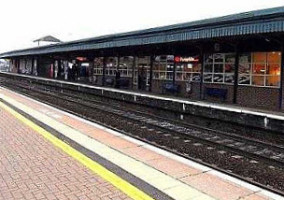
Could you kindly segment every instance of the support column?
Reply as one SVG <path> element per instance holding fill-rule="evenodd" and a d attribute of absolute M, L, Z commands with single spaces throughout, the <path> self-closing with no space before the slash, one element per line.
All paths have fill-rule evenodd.
<path fill-rule="evenodd" d="M 137 58 L 136 55 L 134 55 L 133 60 L 132 73 L 132 82 L 131 86 L 132 84 L 132 89 L 134 89 L 134 84 L 135 72 L 136 62 Z"/>
<path fill-rule="evenodd" d="M 17 69 L 17 73 L 20 73 L 19 64 L 19 60 L 17 59 L 15 59 L 16 69 Z"/>
<path fill-rule="evenodd" d="M 62 70 L 62 61 L 61 57 L 58 61 L 58 78 L 61 79 L 62 77 L 61 78 Z"/>
<path fill-rule="evenodd" d="M 120 77 L 121 75 L 119 70 L 120 66 L 120 56 L 117 56 L 117 62 L 116 73 L 119 73 L 120 74 L 118 78 L 117 74 L 115 74 L 115 88 L 120 88 Z"/>
<path fill-rule="evenodd" d="M 106 85 L 105 84 L 105 77 L 106 63 L 106 57 L 103 57 L 103 73 L 102 82 L 102 86 Z"/>
<path fill-rule="evenodd" d="M 200 57 L 201 63 L 200 78 L 200 82 L 199 95 L 199 99 L 202 100 L 203 100 L 203 85 L 204 65 L 205 61 L 204 63 L 204 58 L 203 45 L 200 49 Z"/>
<path fill-rule="evenodd" d="M 173 73 L 173 85 L 175 85 L 176 81 L 176 63 L 174 59 Z M 175 57 L 175 56 L 174 55 L 174 57 Z"/>
<path fill-rule="evenodd" d="M 150 59 L 150 78 L 149 76 L 150 80 L 149 87 L 149 92 L 153 91 L 152 90 L 152 85 L 153 73 L 153 69 L 154 57 L 156 56 L 151 56 Z M 147 77 L 147 74 L 146 75 Z"/>
<path fill-rule="evenodd" d="M 284 93 L 283 89 L 284 73 L 284 41 L 282 41 L 281 44 L 281 62 L 280 77 L 280 81 L 279 96 L 279 109 L 282 110 L 283 108 L 283 91 Z"/>
<path fill-rule="evenodd" d="M 236 45 L 235 48 L 235 66 L 234 81 L 233 97 L 233 103 L 236 104 L 237 102 L 237 97 L 238 83 L 239 65 L 239 45 Z"/>
<path fill-rule="evenodd" d="M 24 59 L 25 64 L 24 68 L 25 66 L 25 70 L 27 70 L 27 58 Z M 26 74 L 26 71 L 25 72 Z"/>
<path fill-rule="evenodd" d="M 18 58 L 18 63 L 17 61 L 18 65 L 18 73 L 21 73 L 20 66 L 20 64 L 21 58 Z"/>
<path fill-rule="evenodd" d="M 55 59 L 53 55 L 52 57 L 52 65 L 53 69 L 51 70 L 53 70 L 52 74 L 52 78 L 55 79 Z M 70 75 L 69 74 L 69 76 L 70 76 Z"/>
<path fill-rule="evenodd" d="M 117 70 L 119 70 L 120 60 L 120 56 L 117 56 Z"/>
<path fill-rule="evenodd" d="M 31 75 L 34 75 L 34 60 L 35 60 L 33 56 L 32 58 L 32 64 L 31 71 Z"/>
<path fill-rule="evenodd" d="M 94 84 L 94 59 L 96 58 L 92 57 L 89 59 L 89 83 Z"/>
<path fill-rule="evenodd" d="M 175 62 L 176 52 L 175 50 L 172 46 L 171 48 L 171 52 L 174 57 L 173 73 L 173 80 L 172 81 L 174 86 L 176 83 L 176 60 Z"/>

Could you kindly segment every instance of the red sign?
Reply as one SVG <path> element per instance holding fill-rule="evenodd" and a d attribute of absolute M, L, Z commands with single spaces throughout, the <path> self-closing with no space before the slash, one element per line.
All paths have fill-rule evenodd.
<path fill-rule="evenodd" d="M 176 56 L 174 59 L 175 62 L 180 62 L 180 57 Z"/>
<path fill-rule="evenodd" d="M 193 57 L 186 57 L 176 56 L 174 60 L 176 62 L 187 62 L 185 63 L 192 62 L 199 62 L 199 58 Z"/>
<path fill-rule="evenodd" d="M 86 61 L 88 59 L 84 57 L 77 57 L 76 59 L 79 61 Z"/>

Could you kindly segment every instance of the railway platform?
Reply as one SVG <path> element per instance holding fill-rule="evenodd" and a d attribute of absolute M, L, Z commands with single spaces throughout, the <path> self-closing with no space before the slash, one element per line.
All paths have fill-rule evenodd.
<path fill-rule="evenodd" d="M 163 150 L 89 121 L 69 113 L 60 110 L 4 88 L 0 88 L 0 178 L 0 199 L 139 199 L 158 199 L 205 200 L 209 199 L 230 200 L 238 199 L 247 200 L 282 199 L 283 197 L 224 174 L 215 170 Z"/>

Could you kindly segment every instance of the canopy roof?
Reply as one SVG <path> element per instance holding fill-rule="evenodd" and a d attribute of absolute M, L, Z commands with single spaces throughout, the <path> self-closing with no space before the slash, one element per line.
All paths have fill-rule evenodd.
<path fill-rule="evenodd" d="M 57 43 L 62 42 L 60 40 L 52 36 L 48 35 L 49 36 L 42 37 L 36 40 L 33 41 L 36 42 L 42 42 L 40 41 L 49 42 L 59 42 Z"/>
<path fill-rule="evenodd" d="M 188 41 L 209 39 L 227 37 L 258 34 L 277 33 L 284 33 L 284 7 L 276 7 L 278 8 L 273 8 L 248 12 L 208 19 L 179 24 L 148 29 L 130 32 L 107 35 L 85 39 L 68 42 L 64 42 L 52 45 L 26 49 L 7 52 L 0 55 L 0 58 L 7 58 L 17 56 L 37 55 L 64 52 L 93 50 L 120 47 L 144 45 L 166 43 L 182 41 Z"/>

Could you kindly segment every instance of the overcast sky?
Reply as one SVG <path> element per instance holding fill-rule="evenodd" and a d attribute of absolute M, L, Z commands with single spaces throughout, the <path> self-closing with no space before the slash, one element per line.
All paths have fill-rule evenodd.
<path fill-rule="evenodd" d="M 284 6 L 284 0 L 186 0 L 159 1 L 151 0 L 100 0 L 102 1 L 89 0 L 1 0 L 0 15 L 0 52 L 3 52 L 28 47 L 37 46 L 32 41 L 46 35 L 52 35 L 63 41 L 67 41 L 108 34 L 135 30 L 191 21 L 253 10 L 280 6 Z"/>

